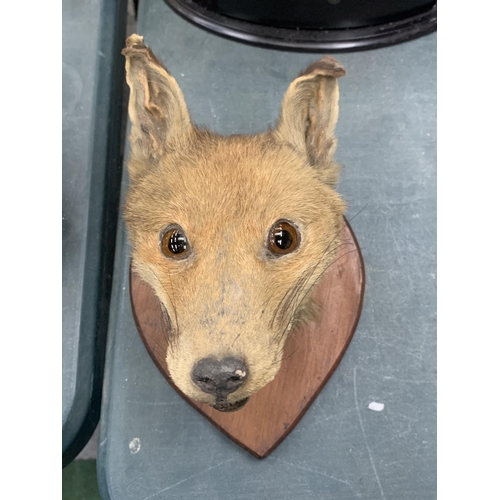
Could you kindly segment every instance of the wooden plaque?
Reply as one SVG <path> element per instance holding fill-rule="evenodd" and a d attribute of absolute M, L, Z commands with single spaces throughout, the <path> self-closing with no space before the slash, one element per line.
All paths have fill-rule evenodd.
<path fill-rule="evenodd" d="M 336 261 L 325 274 L 315 291 L 315 296 L 321 306 L 321 313 L 317 323 L 310 324 L 293 333 L 287 342 L 281 369 L 273 381 L 251 397 L 246 405 L 238 411 L 230 413 L 219 412 L 208 405 L 191 400 L 178 389 L 169 377 L 166 361 L 167 342 L 166 327 L 159 302 L 150 286 L 131 270 L 130 289 L 133 313 L 139 333 L 150 355 L 161 372 L 178 393 L 192 406 L 220 430 L 234 441 L 256 457 L 263 458 L 270 454 L 291 431 L 307 410 L 328 380 L 341 359 L 353 335 L 361 312 L 364 290 L 364 269 L 361 253 L 351 227 L 347 223 L 341 236 L 347 244 L 343 246 Z"/>

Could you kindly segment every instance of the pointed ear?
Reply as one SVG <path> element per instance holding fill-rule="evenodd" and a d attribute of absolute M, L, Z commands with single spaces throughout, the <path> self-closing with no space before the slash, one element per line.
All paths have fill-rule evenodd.
<path fill-rule="evenodd" d="M 338 118 L 338 107 L 339 91 L 337 79 L 345 75 L 345 70 L 339 62 L 331 57 L 325 57 L 312 64 L 293 81 L 285 94 L 282 104 L 281 114 L 274 132 L 278 140 L 288 143 L 298 152 L 307 156 L 310 163 L 314 166 L 331 166 L 336 147 L 335 128 Z"/>
<path fill-rule="evenodd" d="M 126 46 L 122 52 L 126 59 L 126 79 L 130 88 L 129 109 L 129 115 L 131 123 L 131 131 L 129 139 L 133 158 L 141 162 L 147 161 L 155 163 L 162 155 L 168 147 L 173 147 L 184 137 L 188 135 L 192 127 L 186 104 L 182 93 L 176 81 L 166 70 L 152 52 L 143 42 L 143 37 L 135 34 L 126 39 Z"/>

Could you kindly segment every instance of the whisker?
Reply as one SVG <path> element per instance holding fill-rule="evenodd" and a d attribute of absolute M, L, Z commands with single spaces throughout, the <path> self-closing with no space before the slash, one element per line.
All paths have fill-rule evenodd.
<path fill-rule="evenodd" d="M 369 204 L 369 202 L 367 202 L 355 215 L 348 220 L 349 223 L 356 218 L 359 214 L 365 210 L 365 209 Z"/>
<path fill-rule="evenodd" d="M 285 326 L 281 332 L 280 337 L 281 339 L 286 334 L 295 318 L 295 314 L 302 304 L 305 299 L 309 294 L 313 287 L 317 284 L 328 269 L 340 259 L 346 255 L 355 251 L 358 249 L 354 249 L 344 253 L 332 262 L 325 267 L 309 287 L 305 293 L 300 293 L 301 298 L 299 302 L 292 308 L 290 308 L 290 316 L 288 321 Z M 303 287 L 305 290 L 306 283 Z"/>
<path fill-rule="evenodd" d="M 153 274 L 169 299 L 172 304 L 172 306 L 176 323 L 176 328 L 174 333 L 173 329 L 167 330 L 167 334 L 165 335 L 165 339 L 170 342 L 171 340 L 175 339 L 179 331 L 178 327 L 177 316 L 176 310 L 175 303 L 170 296 L 165 287 L 161 281 L 158 275 L 152 267 L 148 266 L 148 268 Z M 168 315 L 168 312 L 164 305 L 161 302 L 162 309 L 165 309 L 166 314 Z M 171 321 L 169 320 L 170 327 L 172 327 Z M 170 280 L 170 273 L 169 278 Z"/>
<path fill-rule="evenodd" d="M 278 359 L 271 364 L 270 366 L 274 366 L 276 364 L 281 363 L 287 359 L 288 359 L 291 357 L 298 351 L 299 347 L 298 347 L 292 351 L 289 355 L 283 358 Z M 280 353 L 284 352 L 282 351 L 284 350 L 280 350 Z"/>
<path fill-rule="evenodd" d="M 346 252 L 333 261 L 333 262 L 326 267 L 315 280 L 309 288 L 301 302 L 302 302 L 309 292 L 319 281 L 328 269 L 339 260 L 345 256 L 349 254 L 357 251 L 357 248 L 354 249 L 347 252 Z M 300 306 L 300 302 L 297 307 Z"/>
<path fill-rule="evenodd" d="M 287 298 L 283 303 L 280 309 L 279 315 L 280 317 L 280 321 L 283 321 L 284 314 L 289 310 L 291 305 L 303 287 L 307 283 L 311 276 L 314 272 L 315 268 L 309 268 L 304 271 L 301 276 L 296 282 L 290 289 L 292 292 L 288 294 Z"/>
<path fill-rule="evenodd" d="M 348 241 L 337 245 L 333 248 L 328 249 L 332 245 L 332 240 L 318 262 L 313 267 L 308 270 L 307 279 L 301 282 L 299 287 L 295 285 L 291 288 L 297 288 L 294 293 L 292 301 L 288 301 L 283 304 L 283 309 L 281 312 L 281 320 L 283 321 L 285 317 L 285 313 L 289 310 L 289 318 L 284 328 L 279 336 L 283 337 L 286 333 L 290 325 L 299 306 L 310 291 L 311 287 L 306 294 L 302 297 L 302 293 L 308 284 L 309 280 L 314 273 L 321 262 L 323 262 L 325 257 L 330 255 L 335 252 L 341 247 L 352 243 Z M 301 298 L 296 307 L 294 304 L 295 300 Z"/>
<path fill-rule="evenodd" d="M 177 335 L 179 331 L 178 321 L 178 317 L 177 314 L 175 300 L 174 302 L 173 298 L 169 297 L 172 303 L 174 311 L 174 316 L 176 324 L 176 331 Z M 171 274 L 169 270 L 167 270 L 168 275 L 171 288 L 173 288 L 171 277 Z"/>

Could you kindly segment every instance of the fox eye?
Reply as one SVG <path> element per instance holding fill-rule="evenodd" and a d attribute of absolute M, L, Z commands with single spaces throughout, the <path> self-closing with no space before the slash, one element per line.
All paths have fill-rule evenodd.
<path fill-rule="evenodd" d="M 278 220 L 272 227 L 269 233 L 268 242 L 268 249 L 277 256 L 285 255 L 294 251 L 298 246 L 300 242 L 300 236 L 298 230 L 290 222 L 283 220 Z"/>
<path fill-rule="evenodd" d="M 184 231 L 179 225 L 170 225 L 161 232 L 160 239 L 160 248 L 163 254 L 167 257 L 177 259 L 185 258 L 189 254 L 190 246 Z"/>

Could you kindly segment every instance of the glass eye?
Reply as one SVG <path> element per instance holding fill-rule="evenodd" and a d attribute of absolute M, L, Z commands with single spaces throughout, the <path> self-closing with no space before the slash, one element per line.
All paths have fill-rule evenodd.
<path fill-rule="evenodd" d="M 274 224 L 269 233 L 268 246 L 271 251 L 278 256 L 285 255 L 293 252 L 298 247 L 300 240 L 298 230 L 289 222 L 281 220 Z"/>
<path fill-rule="evenodd" d="M 188 255 L 190 248 L 188 241 L 183 229 L 177 225 L 170 225 L 161 233 L 160 240 L 160 248 L 163 254 L 167 257 L 177 259 L 185 258 Z"/>

